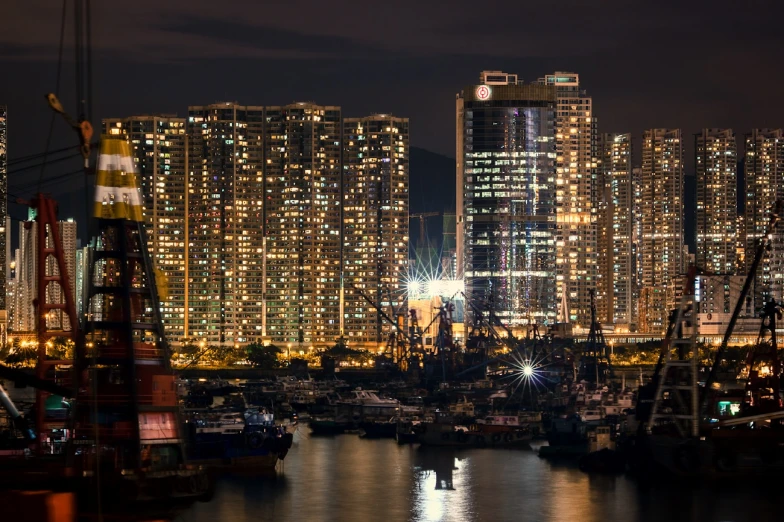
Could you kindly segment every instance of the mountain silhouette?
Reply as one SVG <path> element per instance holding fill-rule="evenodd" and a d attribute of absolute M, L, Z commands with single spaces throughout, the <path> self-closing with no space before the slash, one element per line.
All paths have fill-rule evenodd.
<path fill-rule="evenodd" d="M 431 212 L 439 212 L 439 217 L 426 217 L 425 232 L 433 246 L 439 249 L 442 243 L 443 223 L 443 217 L 444 211 L 454 213 L 456 204 L 456 166 L 455 159 L 421 148 L 410 147 L 410 175 L 409 208 L 411 214 Z M 420 226 L 419 219 L 410 219 L 410 244 L 413 248 L 418 243 Z"/>

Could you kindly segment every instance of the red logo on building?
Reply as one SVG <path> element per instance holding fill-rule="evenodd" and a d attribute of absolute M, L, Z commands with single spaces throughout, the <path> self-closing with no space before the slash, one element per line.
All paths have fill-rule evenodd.
<path fill-rule="evenodd" d="M 476 97 L 480 100 L 485 100 L 489 99 L 490 95 L 490 89 L 489 87 L 485 85 L 480 85 L 482 86 L 477 87 L 476 92 L 475 91 Z"/>

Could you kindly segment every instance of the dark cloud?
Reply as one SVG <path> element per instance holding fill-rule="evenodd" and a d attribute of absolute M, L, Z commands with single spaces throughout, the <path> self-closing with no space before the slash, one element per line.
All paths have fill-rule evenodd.
<path fill-rule="evenodd" d="M 650 2 L 565 0 L 552 2 L 474 0 L 373 2 L 349 0 L 330 2 L 239 2 L 138 0 L 134 2 L 93 3 L 95 92 L 93 120 L 142 112 L 185 113 L 188 105 L 227 99 L 253 104 L 279 104 L 301 99 L 342 106 L 349 116 L 384 111 L 411 117 L 413 144 L 452 156 L 454 148 L 454 96 L 461 87 L 475 81 L 481 69 L 506 69 L 529 81 L 556 70 L 576 71 L 592 96 L 601 131 L 630 131 L 638 135 L 646 127 L 673 126 L 691 133 L 704 126 L 734 127 L 739 135 L 754 126 L 784 126 L 784 107 L 776 102 L 784 76 L 778 65 L 784 49 L 784 36 L 778 27 L 784 7 L 777 2 L 695 1 L 664 1 Z M 32 0 L 11 3 L 0 22 L 0 102 L 10 105 L 11 156 L 39 151 L 43 144 L 49 114 L 40 96 L 53 89 L 59 31 L 59 3 Z M 74 107 L 72 63 L 65 62 L 61 93 L 67 107 Z M 65 58 L 71 60 L 69 16 Z M 57 140 L 74 138 L 60 127 Z"/>
<path fill-rule="evenodd" d="M 307 34 L 302 32 L 269 26 L 259 26 L 246 21 L 217 20 L 206 18 L 196 18 L 187 16 L 161 27 L 165 31 L 177 35 L 196 36 L 209 35 L 210 39 L 235 45 L 241 48 L 262 50 L 268 52 L 282 51 L 303 59 L 351 59 L 383 51 L 372 45 L 363 45 L 349 38 Z"/>

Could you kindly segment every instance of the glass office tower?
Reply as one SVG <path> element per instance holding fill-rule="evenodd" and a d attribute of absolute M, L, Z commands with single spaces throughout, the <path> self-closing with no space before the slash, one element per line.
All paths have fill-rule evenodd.
<path fill-rule="evenodd" d="M 458 271 L 464 273 L 467 295 L 479 309 L 490 309 L 506 324 L 512 327 L 530 324 L 552 324 L 556 317 L 556 289 L 555 112 L 557 100 L 555 87 L 548 85 L 519 85 L 516 75 L 493 71 L 484 71 L 479 84 L 466 87 L 457 97 L 457 213 Z"/>

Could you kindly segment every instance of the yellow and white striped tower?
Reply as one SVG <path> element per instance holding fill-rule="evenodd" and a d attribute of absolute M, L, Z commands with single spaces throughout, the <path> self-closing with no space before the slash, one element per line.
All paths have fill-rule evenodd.
<path fill-rule="evenodd" d="M 138 222 L 143 221 L 141 195 L 129 144 L 123 139 L 114 139 L 104 136 L 101 143 L 96 176 L 96 185 L 94 207 L 94 217 L 101 219 L 125 219 Z"/>
<path fill-rule="evenodd" d="M 112 473 L 101 471 L 101 480 L 107 490 L 126 491 L 128 484 L 144 481 L 144 490 L 155 496 L 196 496 L 204 492 L 208 486 L 206 473 L 186 466 L 174 377 L 160 315 L 156 279 L 147 247 L 140 192 L 128 143 L 121 139 L 104 138 L 101 143 L 94 203 L 95 232 L 89 281 L 86 291 L 88 306 L 85 330 L 88 352 L 77 364 L 89 375 L 90 386 L 79 389 L 74 412 L 74 446 L 97 444 L 119 456 Z M 87 454 L 74 453 L 76 469 L 91 470 L 92 462 Z M 145 473 L 152 463 L 160 459 L 165 462 L 158 478 Z"/>

